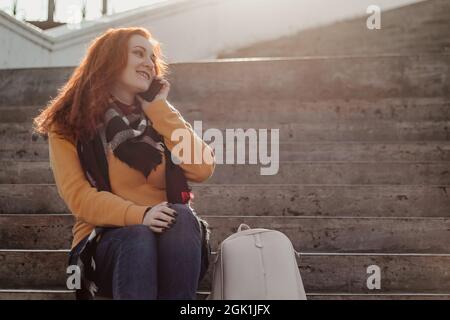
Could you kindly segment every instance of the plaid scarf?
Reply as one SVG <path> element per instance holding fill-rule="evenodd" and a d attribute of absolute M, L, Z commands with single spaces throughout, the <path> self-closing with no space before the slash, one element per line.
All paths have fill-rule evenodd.
<path fill-rule="evenodd" d="M 105 139 L 102 140 L 105 151 L 110 147 L 116 157 L 133 168 L 143 173 L 146 178 L 162 161 L 162 156 L 164 152 L 164 148 L 163 139 L 153 127 L 150 121 L 140 107 L 135 105 L 131 106 L 131 110 L 124 110 L 124 105 L 111 96 L 109 100 L 110 106 L 105 113 L 104 118 L 104 125 L 100 127 L 101 134 Z"/>
<path fill-rule="evenodd" d="M 161 163 L 163 154 L 165 158 L 166 195 L 168 203 L 181 203 L 190 205 L 193 195 L 181 167 L 173 163 L 170 151 L 164 143 L 162 138 L 153 127 L 151 122 L 146 116 L 139 104 L 138 99 L 133 106 L 126 106 L 111 96 L 107 110 L 104 116 L 104 123 L 99 126 L 93 140 L 81 139 L 77 142 L 77 152 L 86 177 L 92 186 L 99 191 L 107 191 L 112 192 L 109 177 L 107 158 L 108 150 L 112 150 L 115 156 L 133 168 L 143 173 L 145 177 Z M 100 240 L 101 234 L 106 228 L 96 227 L 78 252 L 71 251 L 69 255 L 69 265 L 79 265 L 81 273 L 81 289 L 76 290 L 77 299 L 92 299 L 95 295 L 91 289 L 95 286 L 95 264 L 93 259 L 98 241 Z M 208 223 L 196 215 L 202 234 L 202 261 L 199 282 L 203 279 L 209 266 L 209 260 L 211 252 L 210 241 L 210 231 Z"/>

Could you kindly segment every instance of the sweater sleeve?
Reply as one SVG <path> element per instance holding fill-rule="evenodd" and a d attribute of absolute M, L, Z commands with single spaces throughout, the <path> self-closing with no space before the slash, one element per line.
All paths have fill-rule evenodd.
<path fill-rule="evenodd" d="M 192 127 L 170 103 L 166 100 L 156 100 L 145 106 L 143 109 L 147 116 L 152 122 L 153 126 L 157 132 L 163 136 L 166 145 L 171 152 L 180 141 L 178 139 L 172 140 L 172 133 L 177 129 L 184 129 L 186 133 L 187 143 L 190 147 L 190 159 L 181 163 L 180 166 L 183 170 L 188 180 L 196 182 L 202 182 L 208 179 L 213 174 L 215 167 L 215 162 L 214 153 L 209 145 L 202 140 L 195 132 Z M 179 154 L 183 155 L 183 151 Z"/>
<path fill-rule="evenodd" d="M 124 226 L 142 223 L 145 210 L 149 207 L 146 206 L 139 206 L 112 193 L 107 191 L 98 192 L 96 188 L 91 186 L 85 176 L 79 160 L 77 151 L 74 144 L 53 132 L 49 132 L 49 152 L 50 164 L 59 194 L 66 204 L 73 215 L 85 222 L 96 226 L 107 227 L 113 227 Z"/>

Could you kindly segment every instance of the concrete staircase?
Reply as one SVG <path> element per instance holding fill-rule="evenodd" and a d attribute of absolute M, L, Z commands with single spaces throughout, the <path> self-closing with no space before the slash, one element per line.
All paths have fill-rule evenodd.
<path fill-rule="evenodd" d="M 391 10 L 381 10 L 381 29 L 373 31 L 366 28 L 366 21 L 369 15 L 361 12 L 362 17 L 356 18 L 302 31 L 296 34 L 269 41 L 259 43 L 228 52 L 221 53 L 218 58 L 253 57 L 288 57 L 311 56 L 348 55 L 369 55 L 390 53 L 394 54 L 437 53 L 450 53 L 450 0 L 428 0 Z"/>
<path fill-rule="evenodd" d="M 205 184 L 194 185 L 196 210 L 211 224 L 213 250 L 242 223 L 280 230 L 290 238 L 295 248 L 302 253 L 298 263 L 309 299 L 450 299 L 450 44 L 448 36 L 450 4 L 447 0 L 432 0 L 382 13 L 382 32 L 365 30 L 365 18 L 351 20 L 243 49 L 221 57 L 272 57 L 276 58 L 225 60 L 171 65 L 171 101 L 189 121 L 203 120 L 203 128 L 280 128 L 280 153 L 279 174 L 272 176 L 260 176 L 260 165 L 218 165 L 214 176 Z M 74 293 L 65 287 L 67 255 L 71 240 L 72 216 L 58 194 L 49 165 L 47 140 L 31 135 L 31 120 L 70 76 L 72 68 L 0 70 L 0 299 L 74 299 Z M 367 267 L 377 264 L 381 271 L 381 289 L 372 291 L 367 286 Z M 199 288 L 198 299 L 204 298 L 210 289 L 211 270 Z M 298 58 L 305 55 L 330 57 Z"/>
<path fill-rule="evenodd" d="M 205 184 L 193 185 L 196 195 L 195 208 L 211 223 L 213 250 L 243 222 L 253 227 L 273 228 L 285 232 L 302 255 L 298 263 L 309 299 L 450 299 L 450 54 L 422 54 L 418 55 L 384 55 L 369 57 L 348 57 L 230 60 L 180 64 L 172 65 L 172 89 L 170 99 L 188 121 L 202 120 L 204 128 L 280 128 L 280 172 L 274 176 L 260 176 L 259 165 L 218 165 L 215 175 Z M 31 136 L 31 119 L 70 75 L 72 68 L 0 70 L 0 299 L 73 299 L 74 293 L 65 289 L 67 255 L 71 239 L 72 216 L 58 195 L 49 166 L 47 140 Z M 381 268 L 381 290 L 369 290 L 366 284 L 370 264 Z M 200 287 L 199 300 L 209 292 L 211 271 Z"/>

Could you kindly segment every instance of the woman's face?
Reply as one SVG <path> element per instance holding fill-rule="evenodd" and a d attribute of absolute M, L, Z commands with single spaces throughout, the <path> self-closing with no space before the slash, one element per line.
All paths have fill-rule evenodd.
<path fill-rule="evenodd" d="M 155 62 L 155 56 L 153 51 L 154 47 L 150 41 L 141 35 L 132 35 L 129 40 L 128 45 L 128 57 L 126 66 L 115 83 L 115 87 L 124 93 L 123 91 L 133 95 L 147 90 L 156 74 L 154 60 Z"/>

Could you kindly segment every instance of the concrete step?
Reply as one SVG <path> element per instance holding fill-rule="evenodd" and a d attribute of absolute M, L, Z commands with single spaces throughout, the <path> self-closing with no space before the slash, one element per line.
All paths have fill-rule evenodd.
<path fill-rule="evenodd" d="M 307 293 L 307 300 L 450 300 L 450 294 L 403 293 L 389 294 L 369 294 L 329 293 L 327 294 Z M 75 300 L 75 293 L 70 290 L 25 290 L 27 289 L 19 290 L 8 289 L 4 290 L 0 290 L 0 300 Z M 210 293 L 209 291 L 197 291 L 197 300 L 204 300 Z"/>
<path fill-rule="evenodd" d="M 292 100 L 312 101 L 336 99 L 371 99 L 397 97 L 450 97 L 450 80 L 447 76 L 450 72 L 450 55 L 440 54 L 421 54 L 419 55 L 396 55 L 328 57 L 250 59 L 217 60 L 188 63 L 178 63 L 170 65 L 171 73 L 168 78 L 172 85 L 169 99 L 174 101 L 225 100 L 231 103 L 252 96 L 258 96 L 261 100 L 278 99 L 282 97 Z M 0 80 L 1 106 L 45 105 L 52 97 L 56 97 L 57 91 L 67 80 L 73 71 L 73 67 L 53 68 L 13 69 L 0 71 Z M 199 75 L 192 78 L 192 74 Z"/>
<path fill-rule="evenodd" d="M 382 252 L 401 253 L 405 252 L 428 253 L 450 253 L 448 246 L 450 242 L 450 218 L 391 218 L 319 217 L 240 216 L 231 215 L 225 216 L 218 216 L 200 215 L 207 220 L 211 228 L 211 245 L 213 250 L 217 250 L 219 243 L 232 233 L 236 232 L 239 225 L 244 222 L 254 228 L 265 228 L 278 230 L 286 234 L 291 240 L 296 249 L 303 252 Z M 44 215 L 0 215 L 0 239 L 1 249 L 69 249 L 71 244 L 74 219 L 72 215 Z"/>
<path fill-rule="evenodd" d="M 381 161 L 385 162 L 394 161 L 450 161 L 450 143 L 443 141 L 391 142 L 369 142 L 353 141 L 331 142 L 321 141 L 323 142 L 308 142 L 286 143 L 280 143 L 280 161 Z"/>
<path fill-rule="evenodd" d="M 406 292 L 437 293 L 450 293 L 450 255 L 446 254 L 437 255 L 431 254 L 380 254 L 358 253 L 304 253 L 297 261 L 306 292 L 325 293 L 335 292 L 350 293 L 371 293 L 366 284 L 368 276 L 367 267 L 375 264 L 381 268 L 381 289 L 376 293 L 397 293 Z M 4 289 L 38 289 L 42 288 L 63 290 L 66 282 L 67 250 L 0 250 L 0 258 L 3 262 L 0 266 L 0 287 Z M 212 269 L 210 267 L 198 290 L 210 290 Z"/>
<path fill-rule="evenodd" d="M 450 184 L 450 162 L 378 162 L 374 161 L 366 162 L 319 162 L 285 161 L 271 164 L 273 171 L 272 175 L 261 175 L 261 168 L 268 167 L 267 165 L 229 165 L 225 164 L 217 165 L 213 175 L 207 182 L 218 184 L 292 184 L 296 183 L 305 184 L 391 184 L 395 185 L 404 184 L 414 185 L 419 184 Z M 0 184 L 15 184 L 54 183 L 53 173 L 50 168 L 49 162 L 25 161 L 0 161 Z"/>
<path fill-rule="evenodd" d="M 232 185 L 194 184 L 193 189 L 195 195 L 194 207 L 200 215 L 219 215 L 306 216 L 323 216 L 422 217 L 449 217 L 450 198 L 449 194 L 450 186 L 446 185 L 437 186 L 411 185 L 312 185 L 289 184 L 271 185 L 250 185 L 246 184 Z M 42 214 L 70 213 L 63 201 L 60 197 L 54 184 L 0 184 L 0 213 L 7 214 L 25 214 L 29 213 Z"/>
<path fill-rule="evenodd" d="M 450 121 L 399 122 L 390 120 L 379 120 L 377 121 L 348 121 L 350 122 L 339 121 L 332 123 L 299 123 L 287 122 L 282 124 L 264 123 L 236 122 L 232 122 L 225 124 L 216 121 L 212 122 L 203 123 L 203 130 L 205 131 L 210 128 L 216 128 L 220 129 L 225 141 L 226 135 L 225 129 L 232 129 L 232 133 L 239 128 L 244 130 L 255 129 L 258 134 L 260 129 L 267 129 L 269 134 L 274 129 L 279 129 L 279 139 L 284 142 L 299 141 L 305 141 L 309 142 L 318 141 L 401 141 L 450 140 Z M 31 134 L 26 135 L 22 134 L 22 139 L 26 139 L 30 142 Z M 9 137 L 5 136 L 5 139 L 15 141 Z"/>
<path fill-rule="evenodd" d="M 181 113 L 185 119 L 192 123 L 195 119 L 208 122 L 220 119 L 225 122 L 230 122 L 248 120 L 279 123 L 288 122 L 321 122 L 382 120 L 413 121 L 437 121 L 450 119 L 450 100 L 441 97 L 419 98 L 389 98 L 373 100 L 343 100 L 339 99 L 319 101 L 289 100 L 285 98 L 280 98 L 268 100 L 261 99 L 257 96 L 248 96 L 232 103 L 225 100 L 213 100 L 197 101 L 193 102 L 185 99 L 178 101 L 170 101 Z M 1 113 L 0 122 L 5 123 L 31 122 L 34 117 L 38 115 L 43 106 L 0 106 Z"/>
<path fill-rule="evenodd" d="M 248 129 L 254 129 L 259 136 L 260 129 L 266 129 L 269 134 L 268 141 L 270 141 L 271 133 L 273 129 L 279 129 L 279 138 L 281 142 L 306 141 L 310 142 L 317 141 L 399 141 L 450 140 L 450 121 L 402 122 L 398 122 L 387 120 L 382 120 L 375 122 L 370 121 L 362 122 L 309 123 L 291 123 L 277 124 L 269 123 L 231 122 L 227 123 L 219 122 L 210 122 L 202 124 L 203 130 L 202 137 L 207 129 L 220 129 L 225 142 L 227 137 L 226 129 L 230 129 L 232 134 L 238 129 L 243 129 L 246 133 Z M 26 142 L 46 142 L 48 138 L 33 134 L 30 123 L 0 123 L 0 139 L 3 143 L 16 144 L 20 144 Z"/>
<path fill-rule="evenodd" d="M 334 142 L 318 141 L 316 142 L 280 142 L 278 145 L 281 161 L 385 161 L 450 161 L 450 141 L 444 141 L 388 142 L 378 141 L 372 142 L 346 141 Z M 49 161 L 49 150 L 47 142 L 38 143 L 34 142 L 23 142 L 18 144 L 10 143 L 4 143 L 0 148 L 0 161 L 5 160 L 44 161 Z M 275 145 L 269 144 L 268 150 L 272 150 Z M 245 151 L 248 154 L 249 147 L 247 142 Z"/>
<path fill-rule="evenodd" d="M 23 289 L 0 289 L 0 300 L 75 300 L 75 293 L 71 290 L 49 290 L 29 289 L 31 290 Z"/>
<path fill-rule="evenodd" d="M 289 123 L 293 122 L 304 123 L 322 123 L 327 122 L 332 123 L 340 121 L 374 121 L 385 120 L 408 121 L 441 121 L 450 119 L 450 103 L 448 99 L 439 97 L 425 98 L 391 98 L 372 100 L 343 100 L 339 99 L 320 101 L 287 100 L 282 98 L 271 100 L 264 100 L 256 96 L 236 101 L 231 105 L 226 100 L 213 101 L 209 100 L 192 102 L 183 100 L 171 102 L 191 124 L 195 120 L 201 120 L 205 122 L 210 122 L 219 119 L 226 123 L 233 123 L 237 121 L 256 121 L 268 123 Z"/>
<path fill-rule="evenodd" d="M 47 142 L 43 143 L 29 142 L 22 142 L 20 143 L 2 143 L 2 146 L 0 148 L 0 159 L 3 160 L 13 160 L 11 159 L 19 160 L 21 159 L 31 161 L 44 161 L 49 159 L 49 148 Z"/>
<path fill-rule="evenodd" d="M 33 289 L 29 290 L 25 289 L 0 289 L 0 300 L 76 300 L 75 293 L 73 290 L 39 290 Z M 211 293 L 207 291 L 197 291 L 197 300 L 204 300 Z M 110 300 L 112 299 L 104 297 L 98 296 L 94 300 Z"/>
<path fill-rule="evenodd" d="M 382 294 L 369 293 L 365 294 L 355 294 L 335 293 L 323 294 L 317 293 L 319 294 L 307 294 L 307 299 L 310 300 L 450 300 L 450 294 L 434 294 L 412 293 L 400 293 L 388 294 L 390 293 Z"/>
<path fill-rule="evenodd" d="M 413 162 L 309 162 L 291 161 L 293 162 L 279 162 L 279 171 L 274 175 L 261 175 L 261 168 L 256 165 L 217 165 L 214 175 L 210 178 L 209 183 L 230 183 L 281 184 L 285 183 L 316 184 L 355 184 L 359 185 L 370 184 L 390 184 L 394 185 L 405 184 L 450 184 L 450 162 L 425 162 L 423 163 Z"/>

